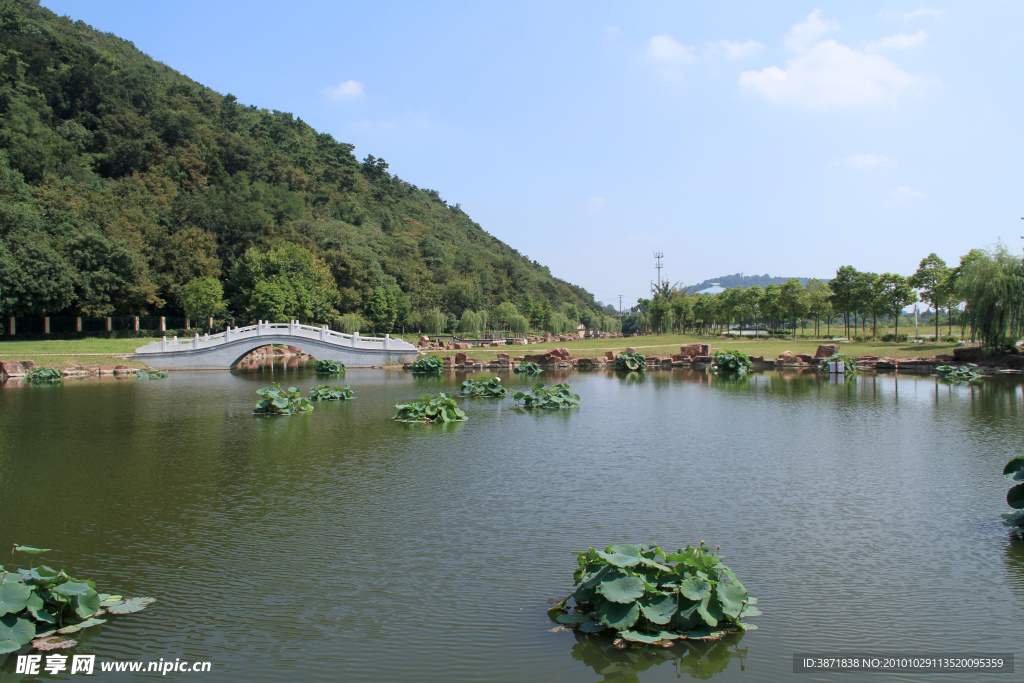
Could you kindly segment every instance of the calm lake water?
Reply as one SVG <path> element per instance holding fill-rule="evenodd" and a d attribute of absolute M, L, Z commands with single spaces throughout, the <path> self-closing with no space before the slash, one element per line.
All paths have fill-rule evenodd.
<path fill-rule="evenodd" d="M 539 414 L 516 412 L 510 399 L 463 399 L 470 421 L 452 426 L 399 424 L 391 421 L 394 403 L 439 390 L 457 391 L 463 374 L 424 380 L 399 371 L 351 370 L 341 383 L 352 384 L 357 400 L 317 404 L 312 414 L 272 419 L 252 416 L 257 389 L 276 379 L 309 391 L 314 374 L 278 368 L 248 373 L 175 373 L 163 381 L 80 381 L 57 386 L 0 387 L 0 547 L 14 542 L 56 549 L 43 559 L 112 592 L 159 598 L 149 609 L 89 630 L 75 651 L 109 660 L 209 660 L 212 672 L 163 677 L 209 681 L 505 681 L 686 680 L 714 676 L 716 681 L 935 680 L 936 674 L 793 674 L 793 653 L 957 654 L 1019 652 L 1024 628 L 1024 547 L 1000 524 L 1008 485 L 999 474 L 1007 460 L 1021 452 L 1024 388 L 1015 380 L 993 377 L 980 386 L 947 386 L 930 377 L 866 375 L 839 385 L 814 375 L 756 374 L 741 382 L 710 382 L 704 372 L 673 371 L 623 379 L 603 372 L 541 375 L 548 384 L 566 378 L 581 397 L 580 408 Z M 759 630 L 711 646 L 624 653 L 552 628 L 545 615 L 549 600 L 570 592 L 575 561 L 570 551 L 618 543 L 655 542 L 672 549 L 702 540 L 715 547 L 760 603 Z M 1021 669 L 1010 675 L 946 674 L 940 680 L 1021 680 Z M 0 665 L 0 680 L 19 680 L 10 658 Z M 532 383 L 512 375 L 504 380 L 511 387 Z"/>

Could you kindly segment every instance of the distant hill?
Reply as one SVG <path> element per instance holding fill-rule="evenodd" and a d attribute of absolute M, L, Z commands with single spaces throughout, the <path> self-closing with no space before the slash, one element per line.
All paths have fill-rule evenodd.
<path fill-rule="evenodd" d="M 535 309 L 574 316 L 599 309 L 590 292 L 552 276 L 550 270 L 492 236 L 436 190 L 418 187 L 397 177 L 385 161 L 370 155 L 358 161 L 352 146 L 314 129 L 291 114 L 241 103 L 232 95 L 218 93 L 140 52 L 131 42 L 39 7 L 38 0 L 0 0 L 0 314 L 26 316 L 182 315 L 186 282 L 209 283 L 212 298 L 221 284 L 230 315 L 330 322 L 339 314 L 358 313 L 381 320 L 375 330 L 414 324 L 420 314 L 436 307 L 456 318 L 466 310 L 490 310 L 507 299 L 525 313 Z"/>
<path fill-rule="evenodd" d="M 685 288 L 685 292 L 692 293 L 706 289 L 716 284 L 724 289 L 735 287 L 747 288 L 756 285 L 764 287 L 770 284 L 783 284 L 793 276 L 783 277 L 774 277 L 767 274 L 761 275 L 746 275 L 739 273 L 730 275 L 726 275 L 715 278 L 708 279 L 702 282 Z M 813 278 L 803 277 L 796 277 L 804 286 Z"/>

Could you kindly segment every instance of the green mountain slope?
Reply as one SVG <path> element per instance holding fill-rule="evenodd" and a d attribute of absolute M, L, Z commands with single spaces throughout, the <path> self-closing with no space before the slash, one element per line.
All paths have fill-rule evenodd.
<path fill-rule="evenodd" d="M 436 307 L 457 318 L 467 310 L 490 310 L 506 299 L 526 314 L 581 316 L 598 309 L 588 291 L 552 277 L 549 271 L 488 234 L 455 205 L 390 173 L 384 160 L 369 156 L 358 162 L 352 147 L 315 130 L 291 114 L 243 105 L 195 82 L 138 51 L 132 43 L 55 14 L 28 0 L 0 0 L 0 311 L 8 315 L 178 315 L 189 303 L 184 285 L 199 278 L 222 286 L 231 312 L 258 317 L 286 316 L 325 323 L 348 312 L 364 314 L 384 327 L 412 324 L 419 314 Z"/>

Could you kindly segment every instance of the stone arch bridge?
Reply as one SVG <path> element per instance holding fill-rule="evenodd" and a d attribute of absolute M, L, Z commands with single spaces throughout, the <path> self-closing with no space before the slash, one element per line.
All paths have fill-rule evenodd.
<path fill-rule="evenodd" d="M 407 362 L 419 356 L 415 346 L 400 339 L 369 337 L 339 333 L 324 327 L 304 325 L 295 320 L 285 324 L 260 321 L 254 326 L 229 328 L 220 334 L 199 336 L 188 339 L 162 339 L 136 349 L 134 359 L 159 369 L 203 370 L 208 369 L 229 369 L 254 349 L 269 345 L 285 345 L 297 347 L 317 359 L 341 362 L 348 367 L 367 367 Z"/>

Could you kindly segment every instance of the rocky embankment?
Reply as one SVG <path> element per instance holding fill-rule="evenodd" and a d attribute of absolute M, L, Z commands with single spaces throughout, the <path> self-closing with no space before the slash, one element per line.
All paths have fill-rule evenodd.
<path fill-rule="evenodd" d="M 954 355 L 941 355 L 925 358 L 908 358 L 900 359 L 870 355 L 855 357 L 858 368 L 864 370 L 899 370 L 931 373 L 937 366 L 975 363 L 982 369 L 994 372 L 1019 373 L 1024 366 L 1024 356 L 1007 356 L 999 360 L 984 360 L 978 347 L 954 348 Z M 512 357 L 509 353 L 498 353 L 497 360 L 489 361 L 471 358 L 466 351 L 457 351 L 454 355 L 441 357 L 446 369 L 470 370 L 481 369 L 511 369 L 523 362 L 533 362 L 545 367 L 558 368 L 612 367 L 615 363 L 616 352 L 609 351 L 602 356 L 586 357 L 573 357 L 567 348 L 553 348 L 541 354 L 530 354 Z M 816 367 L 820 361 L 839 353 L 839 346 L 835 344 L 820 345 L 815 354 L 794 354 L 786 350 L 776 358 L 750 357 L 757 369 L 795 369 Z M 713 361 L 709 344 L 687 344 L 681 346 L 679 353 L 666 356 L 646 355 L 647 369 L 682 367 L 708 367 Z M 625 352 L 636 352 L 637 348 L 627 348 Z M 403 367 L 410 370 L 412 363 L 407 363 Z"/>

